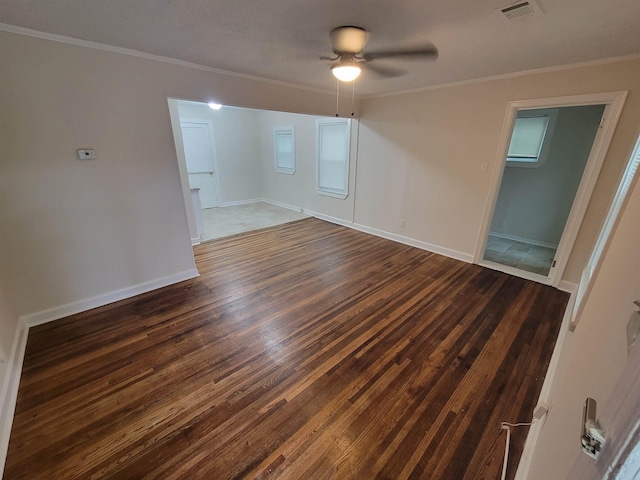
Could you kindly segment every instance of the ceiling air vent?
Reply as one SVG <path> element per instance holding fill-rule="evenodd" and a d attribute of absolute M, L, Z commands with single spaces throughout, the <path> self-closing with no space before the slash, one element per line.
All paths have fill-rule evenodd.
<path fill-rule="evenodd" d="M 504 7 L 498 10 L 510 21 L 516 20 L 520 20 L 533 15 L 540 14 L 541 11 L 538 5 L 532 0 L 527 0 L 516 3 L 510 6 Z"/>

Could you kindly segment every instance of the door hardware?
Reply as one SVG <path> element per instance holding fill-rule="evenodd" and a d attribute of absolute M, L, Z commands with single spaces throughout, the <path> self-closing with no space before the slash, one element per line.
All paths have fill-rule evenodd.
<path fill-rule="evenodd" d="M 606 440 L 606 433 L 598 424 L 596 414 L 597 403 L 593 398 L 587 397 L 583 410 L 582 429 L 581 441 L 582 449 L 586 454 L 595 460 L 600 452 Z"/>

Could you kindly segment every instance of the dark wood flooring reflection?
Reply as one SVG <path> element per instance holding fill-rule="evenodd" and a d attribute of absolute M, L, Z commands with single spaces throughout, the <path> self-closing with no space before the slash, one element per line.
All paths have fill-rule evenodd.
<path fill-rule="evenodd" d="M 306 220 L 219 240 L 195 247 L 201 277 L 30 330 L 4 479 L 131 478 L 186 479 L 277 478 L 286 479 L 497 479 L 500 475 L 505 436 L 499 422 L 530 420 L 557 335 L 567 295 L 555 289 L 314 219 Z M 513 478 L 528 428 L 514 430 L 509 478 Z"/>

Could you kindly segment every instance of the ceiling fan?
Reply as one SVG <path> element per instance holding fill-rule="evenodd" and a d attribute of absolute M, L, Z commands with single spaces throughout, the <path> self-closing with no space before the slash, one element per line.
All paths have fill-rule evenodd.
<path fill-rule="evenodd" d="M 330 41 L 335 57 L 320 57 L 324 60 L 338 61 L 331 66 L 332 74 L 341 81 L 348 82 L 355 80 L 364 68 L 384 77 L 392 77 L 402 75 L 404 71 L 389 67 L 373 64 L 374 60 L 385 59 L 417 59 L 434 60 L 438 58 L 438 50 L 433 44 L 426 44 L 421 47 L 367 52 L 363 52 L 369 35 L 365 29 L 355 26 L 342 26 L 334 29 L 330 32 Z"/>

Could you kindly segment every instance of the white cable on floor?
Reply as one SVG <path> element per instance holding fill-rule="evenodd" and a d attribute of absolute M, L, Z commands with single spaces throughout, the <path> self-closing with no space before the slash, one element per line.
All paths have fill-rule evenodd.
<path fill-rule="evenodd" d="M 501 422 L 501 429 L 506 430 L 507 432 L 506 442 L 505 449 L 503 467 L 502 471 L 501 480 L 505 480 L 506 478 L 508 459 L 510 443 L 511 429 L 512 427 L 529 426 L 533 425 L 537 419 L 535 418 L 529 423 L 516 423 L 514 424 L 506 422 Z"/>

